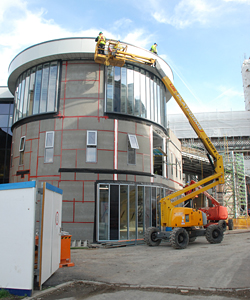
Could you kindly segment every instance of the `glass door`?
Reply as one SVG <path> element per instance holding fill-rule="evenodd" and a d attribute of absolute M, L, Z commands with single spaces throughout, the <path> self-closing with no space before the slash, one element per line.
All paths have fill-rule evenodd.
<path fill-rule="evenodd" d="M 109 185 L 101 185 L 103 184 L 99 185 L 99 198 L 98 217 L 98 240 L 108 240 L 109 238 L 109 229 L 108 231 L 109 225 Z"/>

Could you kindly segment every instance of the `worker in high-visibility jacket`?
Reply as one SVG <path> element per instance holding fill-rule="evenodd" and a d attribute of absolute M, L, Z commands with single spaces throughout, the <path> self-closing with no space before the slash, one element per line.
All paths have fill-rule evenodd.
<path fill-rule="evenodd" d="M 157 43 L 153 43 L 155 44 L 151 46 L 150 51 L 156 54 L 158 54 L 157 51 L 157 45 L 158 47 Z"/>
<path fill-rule="evenodd" d="M 118 40 L 114 47 L 112 51 L 112 55 L 115 57 L 117 53 L 117 51 L 122 51 L 123 49 L 122 44 L 121 46 L 120 40 Z"/>
<path fill-rule="evenodd" d="M 103 54 L 104 56 L 104 52 L 106 41 L 106 39 L 102 32 L 99 32 L 99 34 L 95 40 L 98 44 L 98 48 L 99 48 L 98 52 L 99 54 Z"/>

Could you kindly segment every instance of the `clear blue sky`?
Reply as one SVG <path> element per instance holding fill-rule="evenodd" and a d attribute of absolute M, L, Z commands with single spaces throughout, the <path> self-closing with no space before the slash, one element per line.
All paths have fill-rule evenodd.
<path fill-rule="evenodd" d="M 107 38 L 113 38 L 149 49 L 154 42 L 158 42 L 158 53 L 172 68 L 174 75 L 174 84 L 193 112 L 208 111 L 218 111 L 245 110 L 241 71 L 241 66 L 245 58 L 250 58 L 250 0 L 126 0 L 122 1 L 104 0 L 72 0 L 68 1 L 48 0 L 0 0 L 0 86 L 7 86 L 8 66 L 12 59 L 22 50 L 37 43 L 53 39 L 68 37 L 96 37 L 101 29 Z M 179 111 L 172 99 L 169 105 L 169 113 L 178 113 Z"/>

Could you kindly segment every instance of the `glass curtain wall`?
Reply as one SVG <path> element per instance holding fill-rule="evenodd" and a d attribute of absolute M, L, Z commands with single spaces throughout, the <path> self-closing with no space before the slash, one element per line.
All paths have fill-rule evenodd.
<path fill-rule="evenodd" d="M 113 112 L 131 115 L 142 118 L 145 118 L 166 127 L 166 90 L 164 84 L 153 74 L 142 69 L 141 68 L 126 64 L 125 67 L 121 67 L 107 66 L 107 73 L 106 108 L 106 112 Z"/>
<path fill-rule="evenodd" d="M 11 130 L 12 122 L 12 118 L 14 105 L 12 103 L 8 102 L 0 102 L 0 184 L 9 182 L 9 176 L 10 162 L 11 154 L 12 134 Z"/>
<path fill-rule="evenodd" d="M 97 240 L 100 241 L 114 240 L 127 241 L 143 240 L 145 229 L 152 226 L 160 228 L 160 199 L 166 195 L 167 189 L 160 187 L 139 185 L 127 184 L 98 184 L 97 223 Z"/>
<path fill-rule="evenodd" d="M 55 61 L 50 63 L 43 64 L 26 71 L 18 78 L 17 83 L 14 102 L 15 104 L 14 119 L 13 123 L 19 120 L 28 116 L 43 113 L 56 111 L 57 101 L 57 90 L 58 82 L 59 66 L 59 62 Z"/>

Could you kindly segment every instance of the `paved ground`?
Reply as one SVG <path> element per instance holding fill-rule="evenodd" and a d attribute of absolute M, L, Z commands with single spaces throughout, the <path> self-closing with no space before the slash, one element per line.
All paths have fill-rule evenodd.
<path fill-rule="evenodd" d="M 175 250 L 166 242 L 157 247 L 149 247 L 144 245 L 113 248 L 77 249 L 71 250 L 71 260 L 75 263 L 75 267 L 65 267 L 58 270 L 49 280 L 44 283 L 43 288 L 48 290 L 34 292 L 33 299 L 65 299 L 69 300 L 80 299 L 102 300 L 107 299 L 164 299 L 181 299 L 185 300 L 194 299 L 211 299 L 215 300 L 230 299 L 250 299 L 250 231 L 233 230 L 235 231 L 227 231 L 221 244 L 209 244 L 203 236 L 183 250 Z"/>

